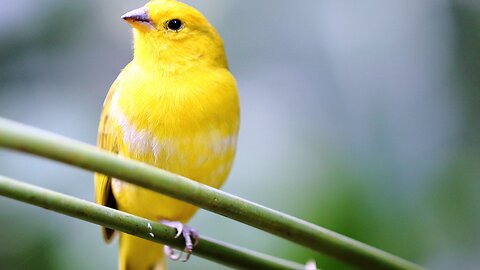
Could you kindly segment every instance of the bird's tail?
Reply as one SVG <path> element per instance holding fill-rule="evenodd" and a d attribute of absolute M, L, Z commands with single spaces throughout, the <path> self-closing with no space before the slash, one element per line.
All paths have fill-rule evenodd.
<path fill-rule="evenodd" d="M 119 265 L 119 270 L 167 270 L 166 266 L 165 257 L 163 251 L 163 245 L 162 245 L 127 234 L 121 233 L 120 236 Z"/>

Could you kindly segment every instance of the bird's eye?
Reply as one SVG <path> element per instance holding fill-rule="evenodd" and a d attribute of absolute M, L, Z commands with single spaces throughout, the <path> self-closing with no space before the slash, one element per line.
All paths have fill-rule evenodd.
<path fill-rule="evenodd" d="M 181 20 L 177 19 L 173 19 L 168 21 L 167 20 L 166 26 L 168 30 L 171 30 L 176 32 L 180 30 L 183 26 L 183 22 Z"/>

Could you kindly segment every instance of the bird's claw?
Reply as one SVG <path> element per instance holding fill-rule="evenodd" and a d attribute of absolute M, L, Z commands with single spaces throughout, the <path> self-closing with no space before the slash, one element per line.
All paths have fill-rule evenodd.
<path fill-rule="evenodd" d="M 169 258 L 174 261 L 178 261 L 181 257 L 183 253 L 184 252 L 179 252 L 177 253 L 171 248 L 169 246 L 165 245 L 164 248 L 164 252 L 168 258 Z"/>
<path fill-rule="evenodd" d="M 179 238 L 181 234 L 185 240 L 185 247 L 183 252 L 176 253 L 170 246 L 164 245 L 164 251 L 167 257 L 168 257 L 172 260 L 176 261 L 180 260 L 180 261 L 184 262 L 188 261 L 193 251 L 194 246 L 198 245 L 199 239 L 199 235 L 197 231 L 193 228 L 185 225 L 180 222 L 176 221 L 167 221 L 163 220 L 161 223 L 168 226 L 176 229 L 177 233 L 174 238 Z M 182 258 L 184 253 L 186 254 L 185 258 Z M 192 241 L 193 238 L 193 243 Z"/>

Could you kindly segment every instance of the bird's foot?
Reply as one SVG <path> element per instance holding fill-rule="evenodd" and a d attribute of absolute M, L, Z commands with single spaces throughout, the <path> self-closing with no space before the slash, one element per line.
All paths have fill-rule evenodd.
<path fill-rule="evenodd" d="M 185 247 L 183 252 L 176 253 L 170 246 L 166 245 L 164 247 L 164 251 L 167 257 L 168 257 L 172 260 L 176 261 L 181 260 L 179 261 L 185 262 L 189 259 L 193 251 L 193 247 L 197 245 L 199 240 L 199 234 L 194 228 L 187 226 L 180 222 L 176 221 L 172 221 L 162 220 L 161 223 L 168 226 L 176 229 L 177 233 L 174 238 L 179 238 L 181 234 L 185 240 Z M 184 252 L 186 254 L 185 258 L 181 258 Z M 193 243 L 192 241 L 193 238 Z"/>

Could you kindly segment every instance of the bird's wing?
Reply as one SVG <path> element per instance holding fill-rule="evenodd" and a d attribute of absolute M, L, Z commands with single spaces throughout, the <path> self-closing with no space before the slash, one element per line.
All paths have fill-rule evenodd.
<path fill-rule="evenodd" d="M 114 94 L 117 83 L 115 82 L 109 91 L 105 100 L 99 125 L 97 141 L 97 147 L 110 152 L 119 153 L 116 144 L 116 135 L 113 129 L 113 125 L 111 116 L 110 105 L 113 94 Z M 117 205 L 111 189 L 111 177 L 99 173 L 95 173 L 95 199 L 98 204 L 117 209 Z M 105 241 L 109 242 L 112 238 L 115 231 L 109 228 L 102 227 L 102 231 Z"/>

